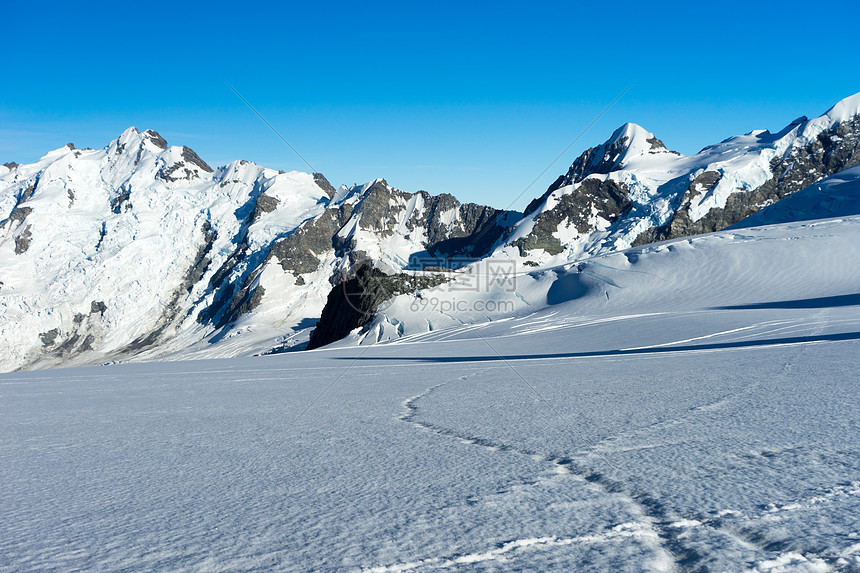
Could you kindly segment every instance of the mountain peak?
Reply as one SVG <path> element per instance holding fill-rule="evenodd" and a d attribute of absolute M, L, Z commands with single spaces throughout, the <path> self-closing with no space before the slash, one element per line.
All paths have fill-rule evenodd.
<path fill-rule="evenodd" d="M 138 140 L 140 137 L 140 133 L 138 129 L 134 126 L 130 126 L 122 132 L 118 139 L 119 142 L 122 143 L 128 142 L 134 140 Z"/>
<path fill-rule="evenodd" d="M 149 129 L 142 133 L 149 142 L 162 149 L 166 149 L 168 145 L 166 140 L 157 132 L 153 130 Z"/>
<path fill-rule="evenodd" d="M 634 158 L 659 153 L 677 153 L 667 150 L 662 141 L 658 139 L 654 135 L 635 123 L 626 123 L 613 132 L 609 139 L 601 145 L 587 150 L 575 160 L 563 181 L 564 185 L 580 182 L 591 174 L 606 174 L 623 168 L 628 161 Z"/>
<path fill-rule="evenodd" d="M 635 156 L 668 151 L 662 141 L 656 138 L 653 133 L 649 132 L 637 124 L 628 122 L 615 130 L 610 138 L 603 145 L 606 149 L 613 148 L 619 148 L 623 149 L 623 155 L 620 159 Z"/>
<path fill-rule="evenodd" d="M 129 126 L 115 141 L 120 150 L 130 148 L 137 149 L 143 143 L 150 143 L 160 150 L 166 149 L 168 145 L 165 139 L 156 131 L 150 129 L 140 132 L 135 126 Z"/>

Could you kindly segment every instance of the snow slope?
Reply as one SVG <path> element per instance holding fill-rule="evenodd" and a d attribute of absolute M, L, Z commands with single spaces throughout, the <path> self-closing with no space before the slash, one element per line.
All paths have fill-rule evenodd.
<path fill-rule="evenodd" d="M 420 311 L 440 327 L 410 334 L 412 323 L 398 313 L 408 294 L 386 310 L 390 320 L 402 320 L 405 336 L 394 343 L 243 359 L 121 365 L 0 375 L 0 570 L 11 571 L 63 569 L 206 571 L 426 571 L 589 570 L 616 571 L 856 571 L 860 566 L 860 381 L 854 364 L 860 350 L 860 218 L 850 217 L 742 229 L 655 244 L 558 268 L 517 274 L 516 291 L 525 301 L 510 317 L 442 328 L 443 314 Z M 503 284 L 469 292 L 433 290 L 439 300 L 501 301 Z"/>

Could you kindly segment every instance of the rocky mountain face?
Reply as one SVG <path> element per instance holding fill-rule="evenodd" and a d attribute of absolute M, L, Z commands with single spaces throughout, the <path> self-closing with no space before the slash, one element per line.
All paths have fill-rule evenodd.
<path fill-rule="evenodd" d="M 386 274 L 368 264 L 361 264 L 356 269 L 353 277 L 343 280 L 331 289 L 318 324 L 312 333 L 307 348 L 312 349 L 321 347 L 341 339 L 354 330 L 368 324 L 392 297 L 433 287 L 448 281 L 451 277 L 446 273 L 408 274 L 403 273 Z"/>
<path fill-rule="evenodd" d="M 802 116 L 777 133 L 759 130 L 707 147 L 696 155 L 686 156 L 667 150 L 663 142 L 636 124 L 624 124 L 603 145 L 586 150 L 546 193 L 528 205 L 525 214 L 498 253 L 529 258 L 540 264 L 557 263 L 665 239 L 715 231 L 737 223 L 757 211 L 811 185 L 817 181 L 860 163 L 860 93 L 838 103 L 823 115 L 812 120 Z"/>
<path fill-rule="evenodd" d="M 451 271 L 472 272 L 474 260 L 501 259 L 532 267 L 554 265 L 653 241 L 722 229 L 835 173 L 860 164 L 860 94 L 847 98 L 816 119 L 800 118 L 775 134 L 762 130 L 730 138 L 688 157 L 669 150 L 657 137 L 633 123 L 622 126 L 603 144 L 587 150 L 523 214 L 459 201 L 452 196 L 404 192 L 379 179 L 360 186 L 334 188 L 321 174 L 279 172 L 242 160 L 214 169 L 188 147 L 170 146 L 158 133 L 130 128 L 102 150 L 76 149 L 71 143 L 26 166 L 8 162 L 0 166 L 0 370 L 136 360 L 235 356 L 305 347 L 314 331 L 313 347 L 335 340 L 372 319 L 387 297 L 451 280 Z"/>

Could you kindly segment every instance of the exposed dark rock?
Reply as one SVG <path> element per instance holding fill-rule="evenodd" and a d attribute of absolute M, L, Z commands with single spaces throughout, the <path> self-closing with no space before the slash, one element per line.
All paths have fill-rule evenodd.
<path fill-rule="evenodd" d="M 97 243 L 95 247 L 96 251 L 100 249 L 107 234 L 106 224 L 107 223 L 103 221 L 99 230 L 99 238 Z"/>
<path fill-rule="evenodd" d="M 212 302 L 205 308 L 198 313 L 196 320 L 202 324 L 212 324 L 217 328 L 221 328 L 234 321 L 244 313 L 254 309 L 261 301 L 266 290 L 254 285 L 255 280 L 263 268 L 263 263 L 271 258 L 271 251 L 258 263 L 251 264 L 246 267 L 251 269 L 247 275 L 242 274 L 234 281 L 229 280 L 236 270 L 248 257 L 248 245 L 245 239 L 246 227 L 239 246 L 213 275 L 209 282 L 209 290 L 214 292 Z"/>
<path fill-rule="evenodd" d="M 209 254 L 218 235 L 212 228 L 209 222 L 205 221 L 201 228 L 203 235 L 203 242 L 198 248 L 197 253 L 182 279 L 172 293 L 170 298 L 165 306 L 156 328 L 148 334 L 139 336 L 125 347 L 121 352 L 126 353 L 137 352 L 158 343 L 167 329 L 176 322 L 180 316 L 181 308 L 179 304 L 180 300 L 189 293 L 205 273 L 211 262 Z"/>
<path fill-rule="evenodd" d="M 821 179 L 853 166 L 860 164 L 860 115 L 837 125 L 832 129 L 819 135 L 818 139 L 804 146 L 789 149 L 784 156 L 772 159 L 771 166 L 773 177 L 758 188 L 750 190 L 741 189 L 729 196 L 724 207 L 711 209 L 702 219 L 692 221 L 689 212 L 690 201 L 696 195 L 692 187 L 681 200 L 681 206 L 667 226 L 656 234 L 658 240 L 716 231 L 738 222 L 766 206 L 803 189 Z"/>
<path fill-rule="evenodd" d="M 2 164 L 11 170 L 13 170 L 19 166 L 20 165 L 15 162 L 7 162 L 5 163 Z"/>
<path fill-rule="evenodd" d="M 31 243 L 32 237 L 31 231 L 32 227 L 31 225 L 27 225 L 22 233 L 19 234 L 15 239 L 15 248 L 14 250 L 15 254 L 22 254 L 27 251 Z"/>
<path fill-rule="evenodd" d="M 81 339 L 80 334 L 74 333 L 65 340 L 57 347 L 56 347 L 52 353 L 56 356 L 69 356 L 74 354 L 74 350 L 77 344 Z"/>
<path fill-rule="evenodd" d="M 317 327 L 313 332 L 307 348 L 314 349 L 341 339 L 355 329 L 365 325 L 373 318 L 382 303 L 397 295 L 438 285 L 450 279 L 446 275 L 414 276 L 405 274 L 387 275 L 367 265 L 362 265 L 356 269 L 355 276 L 334 286 L 330 292 Z"/>
<path fill-rule="evenodd" d="M 161 149 L 167 149 L 167 142 L 160 134 L 153 130 L 146 130 L 144 133 L 152 143 Z"/>
<path fill-rule="evenodd" d="M 405 203 L 411 198 L 411 194 L 392 188 L 383 180 L 378 180 L 366 192 L 356 208 L 362 215 L 358 225 L 363 229 L 375 231 L 382 237 L 392 236 L 399 220 L 399 216 L 405 209 Z M 400 201 L 394 201 L 395 197 Z"/>
<path fill-rule="evenodd" d="M 722 173 L 715 171 L 705 171 L 692 180 L 682 198 L 682 204 L 674 216 L 666 225 L 649 228 L 635 239 L 631 246 L 639 246 L 653 242 L 664 240 L 676 236 L 685 236 L 693 225 L 688 215 L 688 210 L 693 199 L 712 190 L 722 177 Z"/>
<path fill-rule="evenodd" d="M 227 280 L 237 265 L 247 257 L 247 244 L 243 243 L 239 250 L 235 252 L 213 276 L 208 286 L 215 292 L 212 303 L 198 314 L 197 319 L 201 324 L 212 323 L 216 328 L 220 328 L 236 320 L 244 313 L 254 309 L 261 301 L 265 291 L 254 283 L 262 269 L 262 265 L 256 267 L 247 276 L 232 283 Z"/>
<path fill-rule="evenodd" d="M 568 185 L 566 176 L 561 175 L 549 187 L 545 193 L 539 197 L 532 200 L 527 206 L 524 212 L 524 215 L 529 215 L 540 207 L 554 191 L 566 185 Z"/>
<path fill-rule="evenodd" d="M 664 143 L 656 137 L 651 137 L 653 138 L 646 139 L 646 142 L 650 144 L 652 150 L 666 150 Z"/>
<path fill-rule="evenodd" d="M 562 252 L 562 246 L 558 238 L 554 236 L 562 223 L 573 224 L 579 233 L 584 234 L 592 230 L 591 217 L 595 214 L 610 222 L 617 220 L 630 206 L 629 190 L 625 184 L 611 180 L 585 179 L 572 193 L 562 196 L 554 207 L 535 216 L 533 229 L 527 236 L 519 239 L 512 244 L 519 249 L 521 256 L 535 249 L 541 249 L 552 255 Z"/>
<path fill-rule="evenodd" d="M 94 350 L 95 346 L 102 336 L 102 327 L 100 322 L 101 312 L 95 309 L 104 303 L 97 301 L 92 301 L 91 306 L 92 311 L 89 316 L 82 313 L 76 313 L 73 318 L 73 331 L 63 334 L 63 340 L 59 343 L 60 329 L 56 328 L 39 335 L 47 356 L 64 359 Z M 89 319 L 94 315 L 99 319 L 93 320 Z"/>
<path fill-rule="evenodd" d="M 75 194 L 73 190 L 72 189 L 68 189 L 67 191 L 67 195 L 69 200 L 69 208 L 70 208 L 74 205 L 75 199 Z"/>
<path fill-rule="evenodd" d="M 198 174 L 193 170 L 186 167 L 184 162 L 179 161 L 169 166 L 165 165 L 158 171 L 157 176 L 160 179 L 169 182 L 174 182 L 185 179 L 186 180 L 191 180 L 197 178 Z"/>
<path fill-rule="evenodd" d="M 248 243 L 243 241 L 239 246 L 216 271 L 210 279 L 208 289 L 214 293 L 212 302 L 198 313 L 197 320 L 200 324 L 213 323 L 222 314 L 231 302 L 235 293 L 241 285 L 233 284 L 228 281 L 237 265 L 247 258 Z"/>
<path fill-rule="evenodd" d="M 103 301 L 91 301 L 91 309 L 90 314 L 96 314 L 103 315 L 107 308 Z"/>
<path fill-rule="evenodd" d="M 93 350 L 93 343 L 95 340 L 95 336 L 91 334 L 87 334 L 84 338 L 79 348 L 80 352 L 84 352 Z"/>
<path fill-rule="evenodd" d="M 262 285 L 259 285 L 254 288 L 243 289 L 239 296 L 232 300 L 231 303 L 216 325 L 218 327 L 222 327 L 236 320 L 243 315 L 255 309 L 262 301 L 266 291 Z"/>
<path fill-rule="evenodd" d="M 34 183 L 33 185 L 28 186 L 20 196 L 18 200 L 18 205 L 27 201 L 32 197 L 35 192 L 36 187 L 38 183 Z"/>
<path fill-rule="evenodd" d="M 314 173 L 313 175 L 315 183 L 331 198 L 336 194 L 336 190 L 322 173 Z"/>
<path fill-rule="evenodd" d="M 21 224 L 32 211 L 32 208 L 28 207 L 17 207 L 13 209 L 8 218 L 1 222 L 0 223 L 0 227 L 5 226 L 9 223 L 9 229 L 16 224 Z"/>
<path fill-rule="evenodd" d="M 316 218 L 305 222 L 291 234 L 286 237 L 275 242 L 271 249 L 267 260 L 273 257 L 277 258 L 284 271 L 293 271 L 296 275 L 312 272 L 317 269 L 320 263 L 318 256 L 336 247 L 334 243 L 336 235 L 352 214 L 352 205 L 348 204 L 328 209 Z"/>
<path fill-rule="evenodd" d="M 611 143 L 607 142 L 595 148 L 590 148 L 581 154 L 574 162 L 565 177 L 565 185 L 579 182 L 592 174 L 608 174 L 619 167 L 618 160 L 628 146 L 628 136 L 623 136 Z"/>
<path fill-rule="evenodd" d="M 191 180 L 199 177 L 198 173 L 193 169 L 189 168 L 186 164 L 191 164 L 208 173 L 212 173 L 213 169 L 200 158 L 194 151 L 187 147 L 182 146 L 182 161 L 178 161 L 170 165 L 163 165 L 158 171 L 157 176 L 159 179 L 170 182 L 174 182 L 182 179 Z"/>
<path fill-rule="evenodd" d="M 213 169 L 204 161 L 191 149 L 183 145 L 182 152 L 182 156 L 184 160 L 191 164 L 195 165 L 204 171 L 208 173 L 213 172 Z"/>
<path fill-rule="evenodd" d="M 251 221 L 257 221 L 264 213 L 268 213 L 274 211 L 280 203 L 278 199 L 270 196 L 262 192 L 256 199 L 252 216 Z"/>
<path fill-rule="evenodd" d="M 25 202 L 31 198 L 35 189 L 35 185 L 31 185 L 19 195 L 16 205 L 6 219 L 0 222 L 0 226 L 13 231 L 18 227 L 23 224 L 26 219 L 32 212 L 32 208 L 20 206 Z M 20 254 L 26 251 L 29 246 L 32 237 L 31 232 L 31 227 L 29 224 L 23 232 L 19 234 L 15 241 L 16 242 L 15 253 Z"/>
<path fill-rule="evenodd" d="M 444 193 L 433 197 L 423 190 L 416 193 L 421 196 L 425 207 L 423 211 L 416 210 L 405 223 L 405 227 L 410 231 L 421 228 L 425 229 L 426 233 L 425 249 L 430 257 L 470 257 L 475 258 L 486 254 L 499 238 L 506 232 L 507 228 L 503 223 L 504 219 L 515 212 L 497 210 L 491 207 L 470 203 L 462 204 L 452 195 Z M 452 211 L 456 212 L 455 220 L 446 222 L 447 216 Z M 406 194 L 406 200 L 412 199 L 413 195 Z"/>
<path fill-rule="evenodd" d="M 209 221 L 205 221 L 201 228 L 204 238 L 204 242 L 198 247 L 198 251 L 193 263 L 187 271 L 179 288 L 189 293 L 195 284 L 203 277 L 211 262 L 209 254 L 217 237 L 217 232 L 213 230 Z"/>
<path fill-rule="evenodd" d="M 39 336 L 43 346 L 52 346 L 56 341 L 59 335 L 59 331 L 56 327 L 44 333 L 40 333 Z"/>
<path fill-rule="evenodd" d="M 440 256 L 459 257 L 468 256 L 476 258 L 486 255 L 498 239 L 507 231 L 507 227 L 500 223 L 509 212 L 497 210 L 491 207 L 469 203 L 458 206 L 459 216 L 457 222 L 450 227 L 439 221 L 439 217 L 431 217 L 428 223 L 428 236 L 429 240 L 426 249 L 431 255 Z M 433 215 L 441 211 L 434 210 Z"/>
<path fill-rule="evenodd" d="M 122 187 L 118 195 L 111 199 L 111 211 L 116 214 L 120 214 L 123 210 L 128 211 L 132 206 L 128 199 L 130 199 L 131 187 Z"/>

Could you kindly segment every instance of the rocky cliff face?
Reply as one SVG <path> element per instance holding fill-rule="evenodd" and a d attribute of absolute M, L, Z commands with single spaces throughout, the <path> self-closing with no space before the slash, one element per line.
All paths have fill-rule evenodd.
<path fill-rule="evenodd" d="M 319 322 L 313 332 L 307 347 L 309 349 L 318 348 L 341 339 L 354 330 L 368 324 L 386 302 L 395 296 L 433 287 L 448 281 L 449 277 L 443 273 L 407 274 L 402 273 L 391 275 L 383 273 L 369 264 L 360 264 L 356 269 L 353 278 L 343 280 L 332 288 L 329 294 Z"/>
<path fill-rule="evenodd" d="M 776 202 L 824 178 L 860 163 L 860 97 L 859 93 L 842 101 L 821 116 L 811 120 L 803 116 L 775 134 L 762 130 L 731 138 L 689 157 L 670 151 L 652 134 L 633 124 L 622 125 L 605 144 L 586 151 L 574 162 L 566 174 L 558 178 L 545 194 L 531 203 L 501 252 L 522 256 L 547 264 L 670 238 L 715 231 L 727 227 Z"/>

